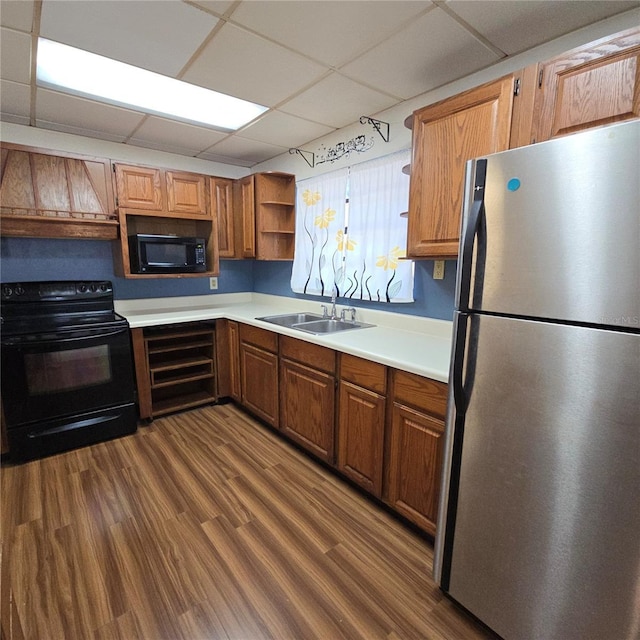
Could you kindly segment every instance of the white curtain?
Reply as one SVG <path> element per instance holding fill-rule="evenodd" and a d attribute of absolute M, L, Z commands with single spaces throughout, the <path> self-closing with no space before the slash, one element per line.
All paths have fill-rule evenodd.
<path fill-rule="evenodd" d="M 407 220 L 399 215 L 408 210 L 409 176 L 402 172 L 402 168 L 410 162 L 410 152 L 407 150 L 350 167 L 349 184 L 348 247 L 345 253 L 344 278 L 341 287 L 341 295 L 351 298 L 384 302 L 413 302 L 413 262 L 401 259 L 406 255 L 407 229 Z"/>
<path fill-rule="evenodd" d="M 348 171 L 347 168 L 297 182 L 296 225 L 296 246 L 291 281 L 291 287 L 294 292 L 315 295 L 330 295 L 336 278 L 336 271 L 341 267 L 342 253 L 342 244 L 340 239 L 344 233 Z"/>
<path fill-rule="evenodd" d="M 335 285 L 339 297 L 384 302 L 413 302 L 413 262 L 399 259 L 405 255 L 407 226 L 406 219 L 399 217 L 408 207 L 409 177 L 401 171 L 410 161 L 410 151 L 406 150 L 381 158 L 297 182 L 296 242 L 291 281 L 292 290 L 297 293 L 330 296 Z"/>

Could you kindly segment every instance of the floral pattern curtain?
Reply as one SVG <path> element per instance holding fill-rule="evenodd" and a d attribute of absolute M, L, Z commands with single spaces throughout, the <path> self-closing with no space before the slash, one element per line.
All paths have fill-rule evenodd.
<path fill-rule="evenodd" d="M 400 260 L 405 255 L 407 224 L 400 214 L 408 208 L 409 178 L 401 170 L 409 161 L 410 154 L 408 150 L 348 168 L 297 182 L 296 246 L 291 282 L 292 290 L 297 293 L 330 296 L 335 286 L 339 297 L 384 302 L 413 302 L 413 262 Z"/>
<path fill-rule="evenodd" d="M 401 259 L 406 255 L 407 229 L 407 219 L 399 217 L 401 212 L 406 212 L 408 207 L 409 177 L 401 169 L 410 162 L 410 154 L 408 150 L 353 166 L 350 171 L 349 187 L 348 244 L 345 254 L 343 292 L 344 297 L 383 302 L 413 302 L 413 262 Z"/>
<path fill-rule="evenodd" d="M 348 168 L 297 182 L 296 225 L 296 239 L 295 254 L 292 272 L 291 287 L 294 292 L 315 295 L 330 295 L 338 273 L 342 265 L 342 247 L 339 239 L 344 236 Z"/>

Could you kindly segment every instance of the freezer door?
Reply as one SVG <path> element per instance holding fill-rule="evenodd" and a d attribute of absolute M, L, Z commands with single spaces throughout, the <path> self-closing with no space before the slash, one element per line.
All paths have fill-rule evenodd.
<path fill-rule="evenodd" d="M 555 319 L 640 329 L 640 133 L 640 122 L 636 121 L 594 130 L 489 156 L 486 160 L 486 183 L 484 189 L 484 211 L 479 217 L 476 230 L 468 226 L 474 192 L 467 186 L 467 204 L 463 217 L 463 234 L 474 234 L 473 250 L 472 269 L 459 277 L 471 276 L 471 300 L 459 300 L 457 307 L 530 317 Z"/>
<path fill-rule="evenodd" d="M 451 596 L 507 640 L 533 640 L 638 639 L 640 632 L 640 502 L 638 498 L 640 487 L 640 335 L 516 319 L 472 316 L 469 322 L 462 408 L 466 408 L 459 459 L 451 463 L 460 470 L 458 494 L 449 497 L 450 516 L 448 526 L 453 526 L 442 580 Z"/>

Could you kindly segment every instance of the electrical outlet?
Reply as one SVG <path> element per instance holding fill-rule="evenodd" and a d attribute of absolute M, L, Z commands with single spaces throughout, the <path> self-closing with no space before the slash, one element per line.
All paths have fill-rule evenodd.
<path fill-rule="evenodd" d="M 216 277 L 211 277 L 210 276 L 209 281 L 210 290 L 217 290 L 218 288 L 218 278 Z"/>
<path fill-rule="evenodd" d="M 444 260 L 434 260 L 433 275 L 433 279 L 441 280 L 444 279 L 445 264 Z"/>

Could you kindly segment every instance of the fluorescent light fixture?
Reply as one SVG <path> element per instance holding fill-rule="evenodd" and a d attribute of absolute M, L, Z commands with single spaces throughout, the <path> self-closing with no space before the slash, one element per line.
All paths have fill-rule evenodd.
<path fill-rule="evenodd" d="M 103 102 L 193 123 L 231 130 L 237 129 L 264 113 L 268 108 L 133 66 L 39 37 L 37 61 L 37 85 L 91 98 Z"/>

